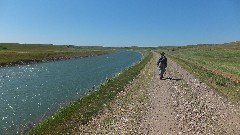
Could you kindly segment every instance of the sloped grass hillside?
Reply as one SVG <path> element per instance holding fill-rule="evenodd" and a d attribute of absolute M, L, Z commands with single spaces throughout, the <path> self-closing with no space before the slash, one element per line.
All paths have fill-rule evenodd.
<path fill-rule="evenodd" d="M 8 65 L 23 64 L 27 64 L 32 62 L 36 62 L 52 60 L 57 60 L 70 58 L 75 57 L 82 57 L 96 55 L 108 53 L 112 52 L 116 49 L 110 48 L 100 47 L 94 46 L 96 47 L 90 47 L 66 45 L 51 45 L 45 44 L 47 45 L 39 44 L 27 44 L 7 43 L 0 43 L 0 65 L 3 66 Z"/>
<path fill-rule="evenodd" d="M 169 47 L 163 48 L 171 58 L 176 61 L 181 65 L 189 70 L 200 78 L 218 91 L 232 101 L 238 103 L 240 102 L 240 42 L 232 42 L 230 43 L 214 45 L 198 45 L 194 46 L 174 47 Z"/>
<path fill-rule="evenodd" d="M 34 135 L 38 134 L 47 135 L 59 134 L 67 132 L 69 128 L 70 129 L 73 128 L 76 123 L 86 124 L 93 116 L 97 115 L 100 110 L 110 101 L 114 99 L 117 94 L 118 93 L 124 90 L 124 87 L 132 81 L 140 72 L 151 59 L 152 59 L 153 55 L 151 52 L 148 52 L 144 54 L 144 58 L 138 63 L 131 67 L 125 70 L 112 79 L 108 79 L 105 83 L 101 85 L 97 88 L 92 90 L 86 95 L 82 97 L 78 100 L 74 102 L 73 102 L 66 107 L 60 110 L 54 115 L 43 121 L 27 133 L 27 135 Z"/>

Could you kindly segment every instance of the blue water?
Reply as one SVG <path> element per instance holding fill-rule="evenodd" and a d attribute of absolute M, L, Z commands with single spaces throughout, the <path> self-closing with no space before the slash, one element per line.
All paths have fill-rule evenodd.
<path fill-rule="evenodd" d="M 142 58 L 142 54 L 131 51 L 122 51 L 99 56 L 76 59 L 61 61 L 20 66 L 0 68 L 0 126 L 1 124 L 0 133 L 3 134 L 15 134 L 19 133 L 35 124 L 41 120 L 52 114 L 61 107 L 78 98 L 94 86 L 98 85 L 103 82 L 108 78 L 113 77 L 113 76 Z"/>

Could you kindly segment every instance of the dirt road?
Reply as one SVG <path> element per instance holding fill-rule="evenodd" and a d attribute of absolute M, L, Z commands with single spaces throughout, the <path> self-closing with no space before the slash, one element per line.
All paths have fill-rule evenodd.
<path fill-rule="evenodd" d="M 159 135 L 182 135 L 210 134 L 229 135 L 240 135 L 240 117 L 239 109 L 235 106 L 227 102 L 228 101 L 212 89 L 197 79 L 192 75 L 174 62 L 168 59 L 168 68 L 165 77 L 173 76 L 173 80 L 168 79 L 164 80 L 159 80 L 158 69 L 156 63 L 158 56 L 155 52 L 154 57 L 135 80 L 125 88 L 125 90 L 118 94 L 115 100 L 108 104 L 106 106 L 102 112 L 91 120 L 88 124 L 84 125 L 79 124 L 79 125 L 73 128 L 69 134 L 108 134 L 112 135 L 119 134 L 128 134 Z"/>
<path fill-rule="evenodd" d="M 194 77 L 189 73 L 174 62 L 169 60 L 168 68 L 165 77 L 172 76 L 173 80 L 165 79 L 167 80 L 159 80 L 158 72 L 156 69 L 154 76 L 152 87 L 149 92 L 148 110 L 146 110 L 146 114 L 143 120 L 142 131 L 143 134 L 157 135 L 161 134 L 164 135 L 168 134 L 172 135 L 177 134 L 213 134 L 240 135 L 240 117 L 239 109 L 235 106 L 227 102 L 227 100 L 217 93 L 212 89 Z"/>

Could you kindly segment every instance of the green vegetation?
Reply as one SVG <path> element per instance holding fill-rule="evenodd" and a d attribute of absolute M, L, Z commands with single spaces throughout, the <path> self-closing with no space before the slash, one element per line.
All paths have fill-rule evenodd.
<path fill-rule="evenodd" d="M 0 65 L 11 65 L 11 63 L 15 63 L 17 64 L 21 63 L 20 61 L 26 62 L 29 61 L 44 61 L 51 60 L 68 58 L 75 57 L 82 57 L 96 55 L 108 53 L 112 52 L 116 49 L 112 48 L 98 47 L 97 46 L 93 47 L 89 47 L 66 45 L 52 45 L 32 44 L 27 44 L 7 43 L 0 43 Z"/>
<path fill-rule="evenodd" d="M 50 134 L 58 134 L 63 133 L 67 131 L 73 127 L 77 123 L 85 124 L 94 116 L 109 102 L 113 99 L 114 99 L 117 94 L 118 93 L 124 90 L 124 87 L 132 81 L 140 72 L 150 60 L 153 56 L 153 54 L 149 52 L 146 52 L 144 56 L 146 56 L 140 62 L 129 68 L 125 70 L 120 74 L 114 78 L 112 79 L 108 79 L 105 83 L 101 85 L 97 88 L 90 91 L 89 93 L 78 100 L 74 102 L 73 102 L 65 108 L 58 111 L 56 114 L 37 125 L 37 126 L 27 133 L 28 135 L 37 134 L 45 134 L 43 135 Z"/>
<path fill-rule="evenodd" d="M 231 43 L 216 45 L 199 45 L 195 46 L 175 47 L 166 47 L 161 49 L 166 51 L 169 56 L 175 61 L 196 75 L 202 80 L 214 88 L 233 102 L 240 103 L 240 65 L 240 42 L 233 42 Z"/>

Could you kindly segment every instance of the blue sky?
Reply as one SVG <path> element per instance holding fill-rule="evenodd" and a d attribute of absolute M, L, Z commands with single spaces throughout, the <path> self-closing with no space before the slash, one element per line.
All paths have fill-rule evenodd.
<path fill-rule="evenodd" d="M 36 43 L 68 44 L 81 45 L 123 46 L 130 46 L 134 45 L 141 46 L 182 45 L 204 43 L 222 43 L 240 40 L 240 0 L 0 0 L 0 42 Z"/>

